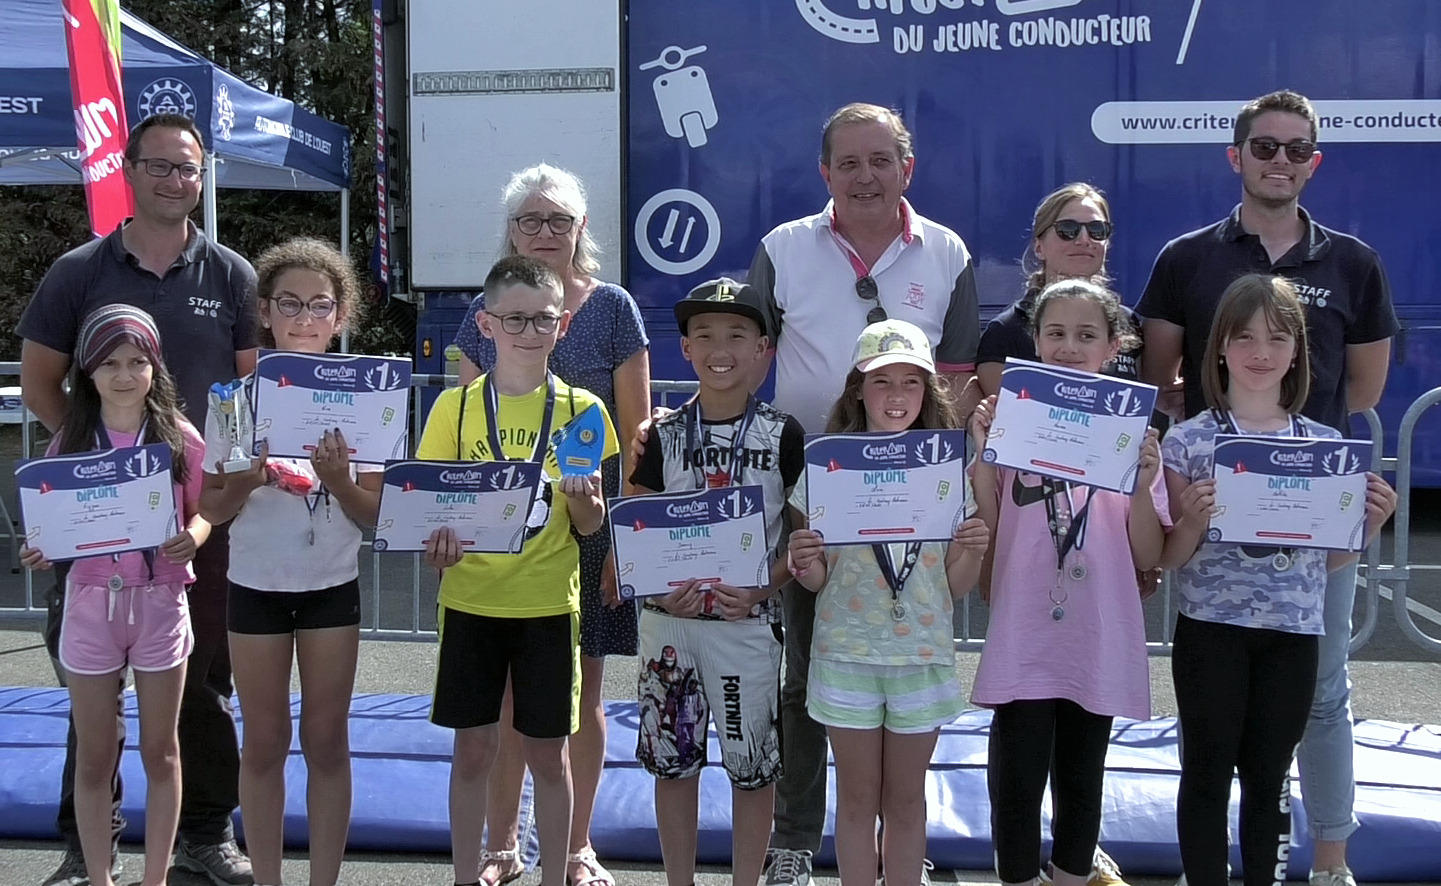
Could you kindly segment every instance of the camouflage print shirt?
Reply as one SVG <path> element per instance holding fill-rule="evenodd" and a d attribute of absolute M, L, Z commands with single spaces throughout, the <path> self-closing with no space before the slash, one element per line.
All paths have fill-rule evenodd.
<path fill-rule="evenodd" d="M 1191 618 L 1211 622 L 1316 635 L 1324 634 L 1322 609 L 1327 576 L 1327 551 L 1316 549 L 1293 549 L 1290 568 L 1278 571 L 1272 563 L 1276 549 L 1202 542 L 1190 560 L 1176 571 L 1175 578 L 1180 597 L 1178 611 Z M 1212 476 L 1215 436 L 1221 430 L 1209 409 L 1171 428 L 1162 444 L 1163 466 L 1191 483 Z M 1298 417 L 1302 437 L 1340 438 L 1339 431 L 1304 417 Z M 1257 436 L 1290 436 L 1289 429 L 1253 434 Z"/>

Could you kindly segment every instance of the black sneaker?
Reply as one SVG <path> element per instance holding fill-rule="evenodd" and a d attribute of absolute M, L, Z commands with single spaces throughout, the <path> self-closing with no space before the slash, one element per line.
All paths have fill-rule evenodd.
<path fill-rule="evenodd" d="M 68 847 L 58 868 L 43 882 L 42 886 L 90 886 L 90 881 L 82 853 L 77 849 Z M 121 869 L 117 848 L 112 846 L 110 874 L 112 880 L 118 880 Z"/>
<path fill-rule="evenodd" d="M 250 860 L 238 847 L 233 839 L 215 843 L 193 843 L 183 839 L 178 843 L 174 858 L 174 867 L 206 876 L 217 886 L 253 886 L 254 882 Z"/>
<path fill-rule="evenodd" d="M 771 848 L 768 853 L 768 862 L 765 872 L 765 886 L 809 886 L 812 872 L 812 853 L 807 850 L 796 850 L 780 848 Z"/>

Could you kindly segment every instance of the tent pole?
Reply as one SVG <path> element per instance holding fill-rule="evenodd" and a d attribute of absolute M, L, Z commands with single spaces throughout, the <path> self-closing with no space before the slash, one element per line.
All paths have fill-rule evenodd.
<path fill-rule="evenodd" d="M 207 152 L 206 160 L 205 182 L 203 204 L 203 224 L 206 235 L 213 241 L 217 241 L 217 212 L 216 189 L 216 155 L 212 152 Z"/>
<path fill-rule="evenodd" d="M 350 254 L 349 238 L 350 234 L 350 221 L 349 217 L 350 207 L 350 192 L 348 188 L 342 188 L 340 192 L 340 241 L 339 246 L 341 254 L 348 258 Z M 349 353 L 349 329 L 342 331 L 340 347 L 342 353 Z"/>

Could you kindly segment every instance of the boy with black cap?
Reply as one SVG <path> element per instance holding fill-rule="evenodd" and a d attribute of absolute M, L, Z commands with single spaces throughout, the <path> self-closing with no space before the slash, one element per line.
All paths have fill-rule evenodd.
<path fill-rule="evenodd" d="M 760 877 L 772 823 L 775 782 L 780 774 L 778 727 L 779 670 L 782 648 L 779 636 L 780 609 L 774 594 L 788 577 L 783 557 L 775 558 L 767 587 L 741 588 L 689 578 L 668 596 L 645 599 L 640 618 L 640 722 L 637 757 L 654 777 L 657 824 L 669 885 L 693 884 L 697 838 L 698 779 L 706 760 L 707 710 L 714 712 L 725 769 L 732 783 L 733 881 L 738 886 L 754 886 Z M 675 492 L 742 484 L 763 486 L 768 541 L 781 543 L 781 510 L 804 469 L 804 433 L 797 420 L 752 396 L 747 381 L 770 344 L 761 298 L 754 289 L 724 277 L 698 286 L 674 306 L 685 358 L 693 365 L 700 383 L 698 395 L 681 409 L 655 422 L 631 481 L 637 492 Z"/>

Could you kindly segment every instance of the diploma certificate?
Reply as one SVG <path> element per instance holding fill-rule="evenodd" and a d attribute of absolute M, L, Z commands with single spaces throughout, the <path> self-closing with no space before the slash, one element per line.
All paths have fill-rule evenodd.
<path fill-rule="evenodd" d="M 35 459 L 16 463 L 15 474 L 28 545 L 43 552 L 48 560 L 57 562 L 86 557 L 157 548 L 180 531 L 172 477 L 172 451 L 166 443 Z"/>
<path fill-rule="evenodd" d="M 823 534 L 827 545 L 870 544 L 897 542 L 949 541 L 965 518 L 965 432 L 960 430 L 918 430 L 890 433 L 807 435 L 805 447 L 806 498 L 810 528 Z"/>
<path fill-rule="evenodd" d="M 1101 375 L 1009 358 L 1003 371 L 995 415 L 982 458 L 986 462 L 1094 487 L 1132 494 L 1137 479 L 1139 456 L 1158 391 L 1154 386 Z"/>
<path fill-rule="evenodd" d="M 1217 434 L 1215 447 L 1216 513 L 1210 518 L 1207 541 L 1279 547 L 1321 548 L 1359 552 L 1365 545 L 1366 470 L 1371 460 L 1372 442 L 1359 440 L 1264 437 Z"/>
<path fill-rule="evenodd" d="M 406 456 L 410 363 L 407 359 L 335 354 L 307 354 L 285 351 L 263 351 L 258 358 L 254 383 L 255 441 L 268 440 L 270 456 L 309 458 L 324 432 L 339 428 L 351 448 L 351 461 L 376 464 Z"/>
<path fill-rule="evenodd" d="M 388 463 L 385 470 L 374 542 L 374 551 L 423 551 L 427 539 L 437 529 L 448 526 L 454 529 L 466 553 L 520 553 L 541 478 L 541 466 L 534 462 L 454 462 L 407 460 Z"/>
<path fill-rule="evenodd" d="M 754 485 L 700 490 L 686 493 L 642 495 L 609 500 L 614 557 L 616 561 L 620 596 L 624 599 L 668 594 L 688 580 L 698 578 L 704 583 L 722 583 L 737 587 L 760 587 L 769 584 L 769 553 L 762 487 Z"/>

